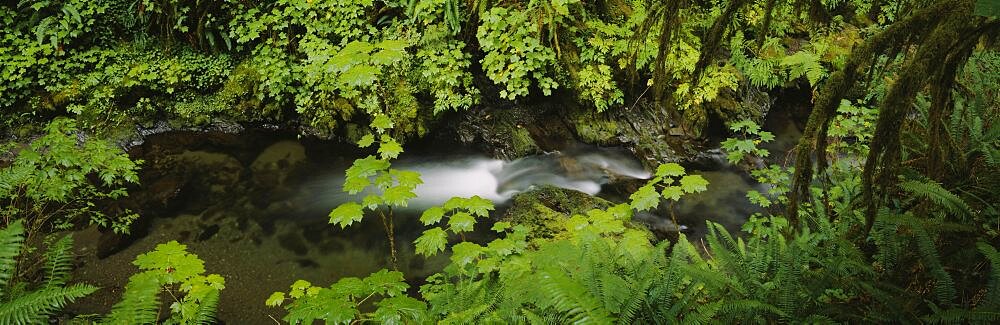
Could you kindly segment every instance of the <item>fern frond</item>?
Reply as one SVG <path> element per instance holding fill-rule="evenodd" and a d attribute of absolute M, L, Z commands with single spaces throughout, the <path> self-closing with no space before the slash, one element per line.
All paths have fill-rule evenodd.
<path fill-rule="evenodd" d="M 201 300 L 194 318 L 190 321 L 194 324 L 216 324 L 216 319 L 217 307 L 220 295 L 219 291 L 213 291 Z"/>
<path fill-rule="evenodd" d="M 810 84 L 815 88 L 818 83 L 827 73 L 825 69 L 820 62 L 820 56 L 808 51 L 799 51 L 792 55 L 786 57 L 781 60 L 781 65 L 790 68 L 790 79 L 796 79 L 802 76 L 806 76 Z"/>
<path fill-rule="evenodd" d="M 922 181 L 911 180 L 903 182 L 899 185 L 902 189 L 910 193 L 915 196 L 927 199 L 939 206 L 943 208 L 950 213 L 965 216 L 972 215 L 972 211 L 966 202 L 956 195 L 947 190 L 938 183 L 930 180 Z"/>
<path fill-rule="evenodd" d="M 51 245 L 45 255 L 45 267 L 47 286 L 63 286 L 67 281 L 72 268 L 73 255 L 72 254 L 73 240 L 70 235 L 66 235 Z"/>
<path fill-rule="evenodd" d="M 879 209 L 872 233 L 873 240 L 878 248 L 876 259 L 884 268 L 892 268 L 896 265 L 898 258 L 903 252 L 902 236 L 897 235 L 900 226 L 899 217 L 890 210 L 884 208 Z"/>
<path fill-rule="evenodd" d="M 527 309 L 520 309 L 525 318 L 527 324 L 536 325 L 549 324 L 546 320 L 534 313 Z"/>
<path fill-rule="evenodd" d="M 16 220 L 5 228 L 0 231 L 0 291 L 0 297 L 6 291 L 6 287 L 8 282 L 13 276 L 14 271 L 16 267 L 16 258 L 20 253 L 21 248 L 24 238 L 24 228 L 21 220 Z"/>
<path fill-rule="evenodd" d="M 720 304 L 718 311 L 720 315 L 735 321 L 752 318 L 758 316 L 768 314 L 783 317 L 789 316 L 779 308 L 775 306 L 759 300 L 741 299 L 740 300 L 726 301 Z"/>
<path fill-rule="evenodd" d="M 594 297 L 587 294 L 586 288 L 581 284 L 575 281 L 561 272 L 555 271 L 543 271 L 540 275 L 539 280 L 541 289 L 544 290 L 551 300 L 552 304 L 555 309 L 572 317 L 574 323 L 608 323 L 612 321 L 612 317 L 599 304 Z"/>
<path fill-rule="evenodd" d="M 914 238 L 918 251 L 925 266 L 927 266 L 929 274 L 935 280 L 935 293 L 939 302 L 944 305 L 947 306 L 953 303 L 957 294 L 954 281 L 949 273 L 943 267 L 933 239 L 922 226 L 916 225 L 913 227 Z"/>
<path fill-rule="evenodd" d="M 154 323 L 157 319 L 157 312 L 160 304 L 159 300 L 160 286 L 159 282 L 155 274 L 149 273 L 139 273 L 131 277 L 129 283 L 127 284 L 121 301 L 114 305 L 110 314 L 104 319 L 104 323 L 109 324 L 147 324 Z"/>
<path fill-rule="evenodd" d="M 983 154 L 985 160 L 989 166 L 993 167 L 1000 166 L 1000 149 L 989 147 L 984 147 Z"/>
<path fill-rule="evenodd" d="M 45 322 L 52 313 L 60 310 L 67 304 L 92 293 L 97 290 L 97 287 L 85 284 L 78 284 L 66 287 L 46 287 L 15 298 L 11 301 L 0 305 L 0 324 L 18 324 L 41 323 Z"/>
<path fill-rule="evenodd" d="M 934 314 L 924 317 L 924 320 L 929 323 L 964 324 L 984 324 L 995 323 L 1000 320 L 1000 312 L 996 311 L 986 311 L 972 310 L 956 308 L 957 309 L 950 309 L 938 312 Z"/>
<path fill-rule="evenodd" d="M 981 305 L 987 307 L 1000 308 L 1000 253 L 997 249 L 985 242 L 979 242 L 977 245 L 978 250 L 986 257 L 990 264 L 991 270 L 989 281 L 986 294 Z"/>

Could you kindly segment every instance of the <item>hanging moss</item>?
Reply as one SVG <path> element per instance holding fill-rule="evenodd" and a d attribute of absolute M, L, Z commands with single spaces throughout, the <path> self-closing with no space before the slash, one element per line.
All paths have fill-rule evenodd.
<path fill-rule="evenodd" d="M 770 27 L 772 22 L 774 7 L 775 9 L 776 0 L 768 0 L 765 5 L 764 12 L 764 18 L 762 26 L 758 33 L 756 43 L 757 48 L 761 48 L 770 31 Z"/>
<path fill-rule="evenodd" d="M 881 104 L 882 110 L 877 121 L 875 132 L 862 176 L 863 199 L 866 206 L 866 233 L 873 227 L 877 210 L 887 192 L 896 185 L 896 171 L 900 162 L 901 151 L 900 144 L 900 132 L 903 122 L 912 109 L 916 94 L 933 79 L 941 83 L 941 76 L 934 77 L 934 67 L 938 67 L 957 51 L 959 58 L 968 59 L 964 49 L 956 46 L 970 36 L 979 37 L 973 33 L 981 20 L 972 16 L 973 1 L 959 1 L 947 10 L 938 12 L 943 18 L 926 40 L 921 44 L 915 54 L 903 67 L 896 82 L 892 86 Z M 954 80 L 954 70 L 946 77 Z M 951 70 L 946 68 L 938 71 Z"/>
<path fill-rule="evenodd" d="M 692 76 L 693 80 L 692 82 L 693 88 L 698 86 L 701 76 L 705 69 L 710 63 L 721 46 L 723 37 L 727 31 L 728 27 L 738 11 L 749 2 L 745 0 L 734 0 L 727 5 L 725 11 L 714 21 L 712 26 L 703 38 L 701 51 Z"/>
<path fill-rule="evenodd" d="M 687 5 L 687 1 L 648 1 L 649 12 L 647 17 L 640 26 L 632 41 L 629 61 L 632 65 L 631 71 L 634 79 L 636 72 L 635 62 L 641 45 L 654 27 L 659 28 L 658 51 L 653 64 L 653 83 L 652 87 L 655 101 L 662 106 L 673 102 L 664 98 L 664 90 L 667 84 L 666 60 L 670 54 L 672 39 L 676 31 L 675 27 L 680 26 L 680 10 Z"/>
<path fill-rule="evenodd" d="M 951 0 L 939 2 L 918 11 L 908 17 L 898 21 L 872 37 L 851 52 L 843 69 L 832 74 L 815 100 L 815 104 L 802 136 L 796 148 L 796 168 L 786 213 L 793 230 L 798 223 L 798 202 L 810 196 L 809 190 L 813 175 L 812 158 L 815 153 L 817 161 L 817 170 L 824 171 L 827 165 L 825 154 L 826 148 L 826 135 L 831 121 L 841 100 L 853 89 L 863 75 L 870 75 L 877 57 L 887 53 L 898 53 L 913 40 L 930 33 L 942 18 L 941 12 L 947 12 L 965 0 Z"/>

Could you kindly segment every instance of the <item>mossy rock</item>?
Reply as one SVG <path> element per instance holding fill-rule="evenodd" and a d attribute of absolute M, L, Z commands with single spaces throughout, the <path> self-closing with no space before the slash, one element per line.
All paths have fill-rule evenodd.
<path fill-rule="evenodd" d="M 528 240 L 534 239 L 553 238 L 565 230 L 565 221 L 571 216 L 577 214 L 584 214 L 591 209 L 605 209 L 614 205 L 612 202 L 577 191 L 550 186 L 542 186 L 532 190 L 518 194 L 513 197 L 511 206 L 500 220 L 525 226 L 529 228 Z"/>
<path fill-rule="evenodd" d="M 518 156 L 524 156 L 530 154 L 539 152 L 540 150 L 529 132 L 524 128 L 513 128 L 510 133 L 512 150 L 513 150 L 513 155 Z"/>
<path fill-rule="evenodd" d="M 593 119 L 579 119 L 575 121 L 575 127 L 577 134 L 582 141 L 593 144 L 602 145 L 614 145 L 618 143 L 618 124 L 613 120 L 601 118 L 595 118 Z"/>
<path fill-rule="evenodd" d="M 536 138 L 528 128 L 536 122 L 534 114 L 526 109 L 513 108 L 511 109 L 494 109 L 487 111 L 478 111 L 463 115 L 462 120 L 456 127 L 457 136 L 462 142 L 476 147 L 494 157 L 513 160 L 525 156 L 542 152 Z"/>

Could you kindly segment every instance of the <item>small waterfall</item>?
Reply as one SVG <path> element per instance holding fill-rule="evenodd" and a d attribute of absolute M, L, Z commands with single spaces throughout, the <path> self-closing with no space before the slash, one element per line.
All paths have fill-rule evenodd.
<path fill-rule="evenodd" d="M 479 196 L 499 204 L 505 202 L 517 194 L 541 185 L 548 185 L 575 190 L 594 195 L 598 194 L 604 184 L 616 179 L 645 179 L 651 176 L 634 157 L 624 150 L 597 148 L 585 148 L 530 156 L 511 161 L 506 161 L 477 156 L 466 156 L 439 158 L 405 159 L 393 163 L 393 168 L 419 172 L 424 183 L 415 188 L 417 197 L 409 202 L 407 210 L 420 210 L 441 204 L 453 197 L 464 197 Z M 349 199 L 348 195 L 334 192 L 339 192 L 343 179 L 342 173 L 333 183 L 333 191 L 326 191 L 331 199 L 339 203 Z"/>

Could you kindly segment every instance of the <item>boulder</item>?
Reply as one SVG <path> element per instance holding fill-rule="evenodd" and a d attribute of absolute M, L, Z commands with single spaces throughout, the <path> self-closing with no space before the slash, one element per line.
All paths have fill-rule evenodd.
<path fill-rule="evenodd" d="M 532 190 L 515 195 L 512 200 L 512 204 L 500 221 L 523 225 L 529 228 L 528 239 L 552 238 L 565 230 L 564 221 L 575 214 L 583 214 L 592 209 L 605 209 L 614 205 L 612 202 L 577 191 L 550 186 L 541 186 Z"/>
<path fill-rule="evenodd" d="M 285 184 L 288 179 L 290 174 L 301 164 L 306 160 L 305 148 L 299 142 L 293 141 L 280 141 L 264 149 L 250 165 L 250 170 L 252 174 L 252 179 L 255 184 L 260 187 L 271 188 L 279 187 Z"/>

